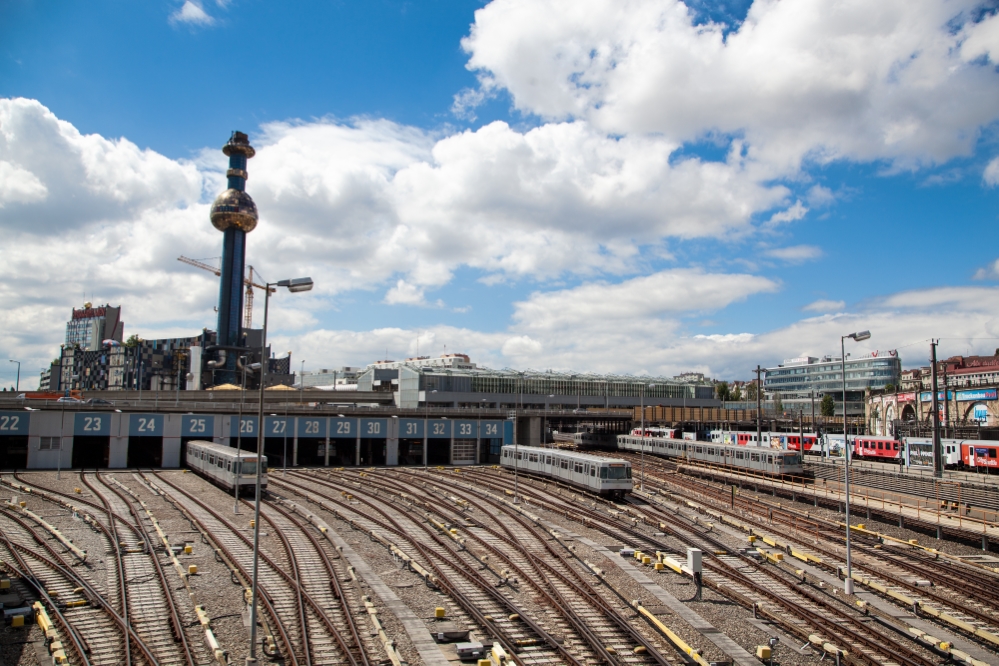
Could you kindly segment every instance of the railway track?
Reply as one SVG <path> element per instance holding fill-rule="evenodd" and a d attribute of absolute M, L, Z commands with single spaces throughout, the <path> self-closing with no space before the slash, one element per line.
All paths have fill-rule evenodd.
<path fill-rule="evenodd" d="M 999 576 L 974 567 L 969 567 L 916 551 L 889 551 L 874 539 L 862 533 L 855 533 L 853 541 L 853 568 L 867 574 L 868 578 L 885 589 L 901 592 L 912 603 L 930 605 L 970 626 L 976 627 L 994 636 L 999 635 L 999 596 L 995 591 L 999 585 Z M 822 555 L 812 562 L 838 575 L 844 564 L 845 547 L 839 547 L 846 540 L 842 524 L 822 519 L 781 505 L 756 498 L 734 497 L 716 488 L 699 484 L 678 475 L 667 475 L 669 471 L 665 464 L 653 468 L 650 478 L 654 489 L 672 493 L 695 492 L 715 511 L 752 524 L 763 530 L 773 530 L 777 524 L 790 528 L 792 533 L 782 535 L 801 553 Z M 993 650 L 999 646 L 993 641 L 973 632 L 963 631 L 972 639 Z M 900 595 L 884 595 L 898 604 Z M 950 630 L 956 628 L 952 625 L 941 625 Z"/>
<path fill-rule="evenodd" d="M 929 666 L 936 658 L 922 646 L 896 636 L 885 635 L 868 626 L 867 618 L 843 602 L 828 598 L 822 593 L 798 588 L 798 580 L 772 567 L 761 567 L 697 525 L 684 523 L 676 515 L 650 507 L 631 504 L 628 508 L 639 514 L 646 523 L 664 530 L 687 545 L 700 548 L 705 554 L 705 583 L 742 604 L 758 609 L 763 605 L 780 608 L 780 613 L 771 613 L 770 617 L 791 633 L 807 640 L 813 633 L 820 633 L 826 641 L 845 645 L 847 654 L 863 663 L 887 666 L 892 664 Z M 674 553 L 678 550 L 662 540 L 621 522 L 608 520 L 609 516 L 557 497 L 542 496 L 528 484 L 521 483 L 521 491 L 535 502 L 563 511 L 566 516 L 624 541 L 643 545 L 643 549 L 662 550 Z M 479 471 L 475 476 L 476 483 L 503 492 L 508 485 L 507 479 Z"/>
<path fill-rule="evenodd" d="M 122 656 L 126 653 L 126 636 L 141 663 L 155 665 L 159 663 L 151 649 L 115 608 L 121 601 L 114 595 L 106 595 L 92 579 L 86 566 L 72 567 L 55 548 L 28 523 L 10 510 L 4 509 L 0 513 L 3 518 L 4 532 L 0 538 L 0 550 L 5 560 L 19 563 L 19 571 L 35 586 L 46 600 L 48 606 L 58 612 L 65 622 L 63 640 L 64 644 L 73 646 L 80 664 L 122 664 Z"/>
<path fill-rule="evenodd" d="M 359 490 L 351 483 L 337 484 L 330 480 L 297 473 L 293 475 L 296 485 L 272 480 L 276 487 L 320 499 L 327 511 L 334 506 L 340 517 L 350 520 L 352 526 L 365 526 L 383 537 L 395 541 L 401 551 L 433 573 L 433 582 L 451 597 L 463 612 L 453 617 L 456 622 L 482 634 L 495 636 L 517 663 L 525 665 L 559 663 L 581 664 L 561 644 L 564 640 L 551 634 L 530 618 L 510 594 L 510 587 L 499 588 L 480 573 L 483 564 L 466 550 L 456 547 L 455 542 L 429 528 L 425 520 L 413 516 L 409 505 L 403 501 L 403 508 L 380 493 L 355 494 Z M 360 512 L 351 501 L 363 504 L 371 511 Z"/>
<path fill-rule="evenodd" d="M 269 617 L 269 624 L 273 632 L 274 649 L 270 646 L 265 630 L 261 650 L 273 658 L 281 657 L 290 664 L 367 664 L 363 648 L 355 644 L 353 638 L 344 636 L 336 624 L 342 617 L 330 617 L 325 602 L 333 601 L 334 609 L 338 604 L 324 594 L 322 600 L 314 598 L 305 580 L 313 577 L 329 581 L 337 575 L 336 571 L 325 568 L 330 561 L 315 551 L 321 547 L 317 542 L 306 539 L 296 544 L 304 551 L 295 550 L 290 540 L 277 525 L 279 512 L 268 510 L 263 519 L 270 521 L 280 545 L 281 552 L 269 552 L 267 547 L 260 548 L 259 573 L 260 606 Z M 232 521 L 206 502 L 159 473 L 154 473 L 155 478 L 168 488 L 167 494 L 215 543 L 219 550 L 239 571 L 244 583 L 251 579 L 252 559 L 252 541 Z M 309 558 L 310 563 L 321 563 L 318 574 L 315 570 L 304 571 L 298 558 Z M 305 526 L 297 525 L 285 515 L 281 518 L 293 532 L 301 532 Z"/>
<path fill-rule="evenodd" d="M 195 634 L 189 637 L 186 628 L 198 626 L 198 619 L 188 604 L 181 605 L 174 597 L 172 588 L 147 530 L 131 502 L 122 491 L 105 482 L 98 472 L 91 475 L 80 472 L 81 481 L 104 504 L 112 534 L 118 537 L 116 544 L 120 555 L 118 562 L 121 568 L 126 600 L 124 616 L 144 639 L 161 665 L 184 664 L 191 666 L 210 663 L 211 658 Z M 120 537 L 115 527 L 114 516 L 127 519 L 134 529 L 127 537 Z M 163 627 L 164 611 L 170 627 Z M 189 609 L 187 613 L 182 612 L 181 608 Z"/>
<path fill-rule="evenodd" d="M 606 593 L 592 587 L 576 561 L 563 550 L 548 542 L 551 537 L 516 512 L 510 510 L 501 503 L 483 503 L 484 499 L 473 495 L 462 497 L 466 507 L 478 503 L 478 514 L 493 517 L 498 527 L 494 528 L 479 520 L 465 538 L 476 542 L 488 551 L 489 557 L 502 561 L 504 567 L 516 573 L 519 580 L 528 582 L 545 601 L 544 605 L 560 610 L 562 625 L 558 629 L 565 638 L 563 643 L 574 648 L 573 656 L 580 661 L 602 660 L 611 663 L 665 663 L 665 658 L 654 641 L 637 630 L 634 624 L 618 608 L 628 605 L 627 599 L 606 600 Z M 426 509 L 449 521 L 462 520 L 461 512 L 445 511 L 444 507 L 454 502 L 441 502 L 436 493 L 423 491 L 417 483 L 406 484 L 405 498 L 422 500 Z M 365 479 L 365 486 L 375 487 L 390 496 L 403 497 L 396 482 L 373 475 Z M 345 478 L 345 487 L 353 489 L 355 484 Z"/>

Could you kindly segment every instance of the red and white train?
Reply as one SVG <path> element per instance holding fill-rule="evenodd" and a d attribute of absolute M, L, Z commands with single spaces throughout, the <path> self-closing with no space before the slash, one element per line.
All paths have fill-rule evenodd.
<path fill-rule="evenodd" d="M 715 443 L 743 446 L 761 446 L 770 448 L 801 451 L 804 453 L 819 454 L 821 450 L 819 438 L 816 433 L 788 433 L 765 431 L 761 432 L 761 441 L 757 441 L 757 431 L 722 431 L 711 431 L 711 441 Z"/>

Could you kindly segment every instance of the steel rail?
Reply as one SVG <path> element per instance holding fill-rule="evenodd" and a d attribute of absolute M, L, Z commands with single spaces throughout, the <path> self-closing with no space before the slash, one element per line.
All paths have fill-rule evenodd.
<path fill-rule="evenodd" d="M 79 632 L 69 621 L 47 591 L 44 582 L 33 573 L 30 566 L 5 537 L 4 539 L 8 550 L 13 558 L 17 561 L 19 568 L 7 563 L 5 565 L 23 581 L 35 590 L 40 597 L 44 599 L 49 609 L 55 616 L 62 629 L 72 642 L 73 649 L 77 654 L 83 666 L 91 666 L 89 657 L 90 649 L 89 645 Z M 38 559 L 44 559 L 37 555 Z"/>
<path fill-rule="evenodd" d="M 463 574 L 490 597 L 516 614 L 526 624 L 548 645 L 557 651 L 573 666 L 584 666 L 546 631 L 530 618 L 511 600 L 501 594 L 478 573 L 459 557 L 448 559 L 417 541 L 394 518 L 365 498 L 358 496 L 358 500 L 382 516 L 388 524 L 366 515 L 366 519 L 410 543 L 426 558 L 427 565 L 431 567 L 439 578 L 435 583 L 453 590 L 457 588 L 434 562 L 432 558 L 442 559 L 452 566 L 461 566 Z M 517 646 L 514 640 L 506 636 L 504 631 L 490 621 L 486 620 L 484 615 L 476 609 L 472 603 L 459 593 L 454 599 L 471 615 L 481 621 L 482 625 L 491 628 L 517 662 L 521 663 L 517 654 Z M 440 546 L 453 556 L 458 554 L 451 548 L 450 543 L 431 530 L 421 521 L 414 521 Z M 349 510 L 351 506 L 343 503 L 341 499 L 309 488 L 310 492 Z M 306 476 L 300 473 L 293 473 L 293 475 L 306 481 L 333 488 L 337 487 L 326 480 Z M 525 580 L 533 584 L 525 574 L 521 573 Z"/>
<path fill-rule="evenodd" d="M 541 577 L 545 582 L 543 586 L 529 575 L 506 554 L 473 534 L 472 538 L 504 560 L 525 580 L 552 603 L 594 651 L 610 663 L 618 661 L 587 625 L 581 621 L 569 607 L 569 603 L 548 579 Z M 608 604 L 598 609 L 613 619 L 618 626 L 644 646 L 650 655 L 662 663 L 666 663 L 665 659 L 652 644 L 639 633 Z M 569 567 L 583 583 L 586 588 L 582 589 L 557 572 L 556 575 L 578 595 L 595 606 L 592 599 L 598 599 L 603 602 L 599 595 L 583 581 L 573 569 Z M 507 541 L 500 533 L 480 523 L 480 526 L 501 541 Z M 537 560 L 526 549 L 524 552 L 530 563 L 541 573 Z M 562 559 L 547 543 L 543 536 L 538 539 L 555 556 Z M 509 543 L 518 543 L 518 539 L 504 527 L 509 537 Z M 391 493 L 398 493 L 396 486 L 385 488 L 383 483 L 380 487 Z M 426 508 L 437 513 L 441 513 L 439 508 L 427 505 Z M 379 483 L 372 478 L 371 484 Z"/>
<path fill-rule="evenodd" d="M 184 630 L 184 625 L 172 593 L 172 587 L 169 582 L 156 554 L 154 542 L 142 522 L 141 518 L 130 500 L 122 491 L 104 482 L 99 472 L 95 477 L 106 487 L 117 495 L 129 509 L 136 526 L 144 540 L 156 571 L 169 608 L 169 618 L 176 641 L 180 642 L 189 665 L 194 666 L 196 662 Z"/>
<path fill-rule="evenodd" d="M 125 622 L 130 625 L 128 601 L 128 594 L 122 550 L 123 544 L 119 539 L 115 522 L 115 516 L 110 504 L 87 479 L 82 469 L 79 473 L 81 481 L 95 496 L 99 497 L 104 505 L 104 510 L 109 518 L 111 541 L 111 549 L 114 553 L 119 582 L 119 591 L 121 602 L 122 616 Z M 126 666 L 132 666 L 132 652 L 129 638 L 126 636 L 125 654 L 124 654 Z"/>
<path fill-rule="evenodd" d="M 197 498 L 167 479 L 160 472 L 152 471 L 155 477 L 207 512 L 214 518 L 224 525 L 247 546 L 252 548 L 252 543 L 217 512 Z M 297 666 L 298 659 L 293 650 L 293 645 L 281 619 L 272 605 L 269 593 L 262 584 L 259 588 L 264 607 L 273 620 L 281 642 L 292 663 Z M 213 538 L 217 548 L 237 567 L 245 580 L 249 580 L 249 575 L 232 552 L 221 543 Z M 260 552 L 260 556 L 282 577 L 288 578 L 286 572 L 275 565 L 265 553 Z M 191 521 L 205 527 L 198 519 L 191 515 L 189 511 L 185 511 Z M 203 533 L 211 534 L 211 530 L 206 529 Z"/>
<path fill-rule="evenodd" d="M 341 609 L 355 646 L 353 651 L 338 630 L 332 632 L 335 638 L 351 663 L 356 665 L 361 664 L 366 666 L 370 663 L 350 608 L 347 604 L 346 599 L 339 581 L 339 577 L 331 560 L 322 545 L 312 532 L 308 526 L 292 513 L 274 503 L 267 503 L 268 507 L 275 510 L 298 527 L 302 531 L 319 554 L 324 563 L 335 596 L 340 602 Z M 357 655 L 352 653 L 356 651 Z"/>
<path fill-rule="evenodd" d="M 904 557 L 882 550 L 875 552 L 860 541 L 854 543 L 854 548 L 859 549 L 867 555 L 884 560 L 890 565 L 894 565 L 965 595 L 995 609 L 999 609 L 999 597 L 991 592 L 999 582 L 997 578 L 969 568 L 958 571 L 954 566 L 943 570 L 936 570 L 926 567 L 927 562 L 912 558 L 915 562 L 908 560 Z M 735 506 L 747 509 L 753 518 L 759 514 L 756 504 L 767 508 L 767 517 L 797 530 L 804 523 L 807 530 L 817 535 L 822 527 L 822 535 L 829 540 L 841 540 L 840 528 L 841 524 L 810 516 L 801 517 L 798 511 L 781 506 L 773 506 L 757 498 L 735 497 Z M 999 618 L 960 601 L 949 597 L 929 588 L 918 586 L 882 568 L 863 562 L 854 562 L 854 566 L 886 580 L 891 584 L 936 601 L 991 625 L 999 626 Z M 668 479 L 649 474 L 650 478 L 661 487 L 671 483 L 697 492 L 714 501 L 712 509 L 731 515 L 735 515 L 729 508 L 730 496 L 717 488 L 698 486 L 674 475 Z M 842 557 L 839 553 L 819 543 L 807 546 L 832 557 Z M 957 578 L 967 574 L 973 580 L 967 581 Z M 755 522 L 740 514 L 739 520 Z M 823 563 L 830 571 L 837 569 L 827 563 Z M 814 529 L 808 530 L 808 524 Z"/>
<path fill-rule="evenodd" d="M 29 533 L 34 540 L 52 556 L 52 560 L 42 557 L 25 545 L 16 542 L 1 534 L 0 538 L 11 546 L 30 553 L 34 557 L 44 561 L 69 579 L 73 581 L 76 586 L 84 589 L 91 600 L 97 602 L 119 627 L 123 634 L 127 633 L 139 648 L 142 653 L 153 666 L 158 666 L 158 661 L 148 647 L 129 624 L 113 609 L 108 601 L 87 581 L 75 573 L 45 540 L 41 539 L 33 529 L 16 515 L 0 506 L 0 512 L 16 523 Z"/>
<path fill-rule="evenodd" d="M 772 600 L 807 623 L 814 620 L 813 627 L 821 623 L 823 628 L 834 636 L 843 632 L 856 633 L 843 625 L 831 622 L 827 622 L 804 609 L 794 602 L 772 592 L 736 569 L 727 567 L 722 570 L 709 559 L 704 561 L 706 567 L 755 591 Z M 923 666 L 931 666 L 935 663 L 904 647 L 898 645 L 913 657 L 909 659 L 884 648 L 882 644 L 860 636 L 857 641 L 869 647 L 874 651 L 888 654 L 904 664 Z M 753 566 L 755 570 L 762 572 L 773 578 L 775 574 L 767 568 L 757 568 L 755 562 L 733 551 L 730 547 L 708 534 L 695 534 L 729 554 Z M 666 544 L 624 525 L 617 525 L 619 538 L 621 531 L 633 538 L 637 537 L 661 550 L 677 552 Z M 612 533 L 600 520 L 606 520 L 606 516 L 597 515 L 598 520 L 586 523 L 608 534 Z M 863 656 L 873 666 L 881 666 L 879 662 Z M 664 517 L 671 521 L 676 519 L 666 512 L 661 512 Z M 674 536 L 683 540 L 684 536 L 673 530 Z M 682 529 L 692 531 L 694 527 L 684 525 Z M 573 507 L 589 514 L 589 509 Z M 785 583 L 797 582 L 780 580 Z M 664 524 L 657 521 L 657 525 Z"/>

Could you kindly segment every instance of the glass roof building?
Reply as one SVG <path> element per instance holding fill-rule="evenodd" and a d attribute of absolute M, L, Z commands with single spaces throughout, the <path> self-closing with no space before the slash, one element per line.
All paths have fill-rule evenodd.
<path fill-rule="evenodd" d="M 802 402 L 810 402 L 813 396 L 818 399 L 830 394 L 838 404 L 842 402 L 843 383 L 841 357 L 826 356 L 821 358 L 813 357 L 803 357 L 788 359 L 776 367 L 764 369 L 764 393 L 770 396 L 778 392 L 786 408 L 791 407 L 795 412 Z M 847 357 L 845 364 L 847 399 L 850 408 L 848 413 L 863 413 L 864 392 L 869 389 L 884 389 L 888 384 L 899 385 L 901 377 L 901 362 L 895 350 L 877 352 L 858 358 Z M 841 413 L 841 406 L 836 410 Z"/>

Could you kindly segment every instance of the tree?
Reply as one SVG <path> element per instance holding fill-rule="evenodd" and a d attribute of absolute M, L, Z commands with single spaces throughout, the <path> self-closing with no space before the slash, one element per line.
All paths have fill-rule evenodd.
<path fill-rule="evenodd" d="M 885 386 L 884 391 L 886 394 L 889 393 L 894 393 L 896 389 L 895 385 L 890 383 Z"/>
<path fill-rule="evenodd" d="M 747 386 L 747 400 L 755 401 L 757 397 L 758 389 L 755 383 L 752 383 Z"/>
<path fill-rule="evenodd" d="M 783 405 L 780 393 L 776 391 L 773 395 L 773 401 L 775 412 L 779 415 L 783 415 Z"/>
<path fill-rule="evenodd" d="M 137 347 L 141 343 L 141 339 L 137 334 L 133 334 L 125 341 L 124 346 L 131 348 Z"/>
<path fill-rule="evenodd" d="M 730 400 L 730 391 L 727 382 L 722 381 L 715 384 L 715 391 L 717 396 L 720 401 L 726 401 Z"/>
<path fill-rule="evenodd" d="M 736 385 L 730 393 L 729 400 L 738 402 L 742 400 L 742 394 L 740 386 Z"/>
<path fill-rule="evenodd" d="M 825 417 L 832 417 L 835 413 L 835 405 L 833 397 L 829 394 L 826 394 L 822 399 L 820 406 L 821 415 Z"/>

